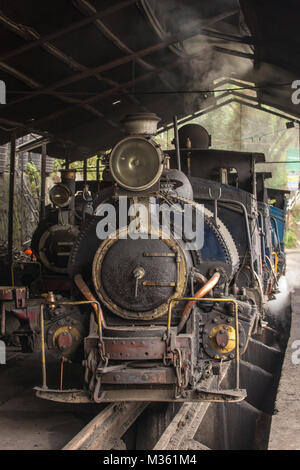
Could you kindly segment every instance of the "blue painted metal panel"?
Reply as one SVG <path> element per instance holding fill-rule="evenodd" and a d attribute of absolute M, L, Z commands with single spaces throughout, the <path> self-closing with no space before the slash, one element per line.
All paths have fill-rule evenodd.
<path fill-rule="evenodd" d="M 272 240 L 274 247 L 277 247 L 279 242 L 280 246 L 280 248 L 283 252 L 284 248 L 284 240 L 286 221 L 286 212 L 281 209 L 277 208 L 273 206 L 270 206 L 270 212 L 272 228 Z"/>

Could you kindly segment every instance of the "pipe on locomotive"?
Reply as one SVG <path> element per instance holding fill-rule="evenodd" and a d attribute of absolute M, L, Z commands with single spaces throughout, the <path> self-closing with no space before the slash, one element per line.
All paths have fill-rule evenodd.
<path fill-rule="evenodd" d="M 104 318 L 102 309 L 100 304 L 93 295 L 92 293 L 85 282 L 81 274 L 76 274 L 74 278 L 74 281 L 80 291 L 83 295 L 88 301 L 93 302 L 92 306 L 96 314 L 96 315 L 100 314 L 101 323 L 104 328 L 107 326 Z M 97 306 L 95 303 L 96 301 L 99 305 L 99 313 L 98 310 Z"/>
<path fill-rule="evenodd" d="M 178 130 L 178 126 L 177 117 L 175 114 L 173 118 L 174 131 L 175 149 L 176 149 L 177 163 L 178 170 L 181 171 L 181 166 L 180 147 Z"/>
<path fill-rule="evenodd" d="M 213 274 L 213 275 L 196 293 L 193 297 L 201 298 L 209 292 L 215 287 L 218 282 L 220 278 L 220 273 L 217 272 Z M 177 334 L 179 334 L 182 330 L 190 314 L 193 305 L 194 305 L 195 301 L 189 301 L 186 305 L 182 314 L 180 322 L 177 328 Z"/>

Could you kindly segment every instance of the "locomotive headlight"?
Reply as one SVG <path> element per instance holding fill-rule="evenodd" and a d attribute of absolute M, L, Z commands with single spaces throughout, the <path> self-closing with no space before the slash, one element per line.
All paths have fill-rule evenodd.
<path fill-rule="evenodd" d="M 148 189 L 157 182 L 161 175 L 163 167 L 162 161 L 163 157 L 161 150 L 154 142 L 139 136 L 129 136 L 117 144 L 112 151 L 110 158 L 110 168 L 113 178 L 119 185 L 128 190 L 136 191 L 140 191 Z"/>
<path fill-rule="evenodd" d="M 51 202 L 56 206 L 62 208 L 68 206 L 72 195 L 70 189 L 65 185 L 61 183 L 59 183 L 54 186 L 50 189 L 49 195 Z"/>

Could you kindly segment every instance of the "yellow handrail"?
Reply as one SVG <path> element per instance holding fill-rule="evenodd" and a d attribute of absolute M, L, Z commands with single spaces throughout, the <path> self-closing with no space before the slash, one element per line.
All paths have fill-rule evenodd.
<path fill-rule="evenodd" d="M 279 272 L 278 271 L 278 255 L 275 251 L 271 253 L 274 255 L 275 261 L 274 270 L 275 268 L 275 273 Z"/>

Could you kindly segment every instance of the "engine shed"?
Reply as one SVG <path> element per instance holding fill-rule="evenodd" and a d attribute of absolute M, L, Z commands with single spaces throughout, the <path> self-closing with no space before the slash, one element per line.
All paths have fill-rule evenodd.
<path fill-rule="evenodd" d="M 299 152 L 300 156 L 300 68 L 298 22 L 298 1 L 274 2 L 267 0 L 225 0 L 218 2 L 190 0 L 16 0 L 0 0 L 0 147 L 8 146 L 9 180 L 7 206 L 0 212 L 7 239 L 0 275 L 1 337 L 0 344 L 0 367 L 7 323 L 6 308 L 18 319 L 21 348 L 42 353 L 42 385 L 36 395 L 51 401 L 81 403 L 80 417 L 73 422 L 79 434 L 59 432 L 53 448 L 125 449 L 179 450 L 267 448 L 285 351 L 288 343 L 290 322 L 294 316 L 285 297 L 280 322 L 273 313 L 265 319 L 266 304 L 279 292 L 280 278 L 286 274 L 285 233 L 292 198 L 288 189 L 266 188 L 272 173 L 256 171 L 257 164 L 269 164 L 262 152 L 215 149 L 208 131 L 198 125 L 194 139 L 189 122 L 234 103 L 286 120 L 286 127 L 299 129 Z M 155 243 L 122 243 L 123 225 L 117 227 L 118 243 L 108 237 L 101 248 L 95 236 L 102 205 L 126 196 L 133 201 L 149 194 L 172 207 L 189 203 L 195 220 L 198 204 L 204 204 L 204 232 L 208 240 L 206 247 L 185 249 L 190 237 L 177 244 L 175 233 L 167 243 L 161 241 L 161 231 Z M 46 266 L 47 276 L 35 283 L 28 301 L 28 285 L 18 285 L 14 276 L 14 238 L 16 230 L 17 156 L 32 151 L 40 163 L 40 183 L 36 231 L 32 239 L 31 263 L 39 270 Z M 83 347 L 86 391 L 65 393 L 66 401 L 57 392 L 64 392 L 65 371 Z M 46 207 L 48 157 L 62 161 L 61 181 L 48 194 L 56 213 Z M 56 392 L 46 382 L 46 350 L 54 348 L 59 362 L 59 386 Z M 174 131 L 173 148 L 161 149 L 153 137 Z M 96 178 L 87 185 L 87 159 L 97 156 Z M 10 385 L 3 393 L 4 401 L 21 385 L 8 382 L 13 369 L 3 379 Z M 78 182 L 71 163 L 82 161 L 82 179 Z M 33 381 L 35 363 L 32 357 L 25 361 Z M 278 441 L 276 428 L 272 434 L 272 449 L 286 444 Z M 118 409 L 120 421 L 115 420 L 113 402 L 127 402 Z M 243 418 L 248 424 L 247 431 L 229 433 L 230 428 L 242 429 Z M 98 417 L 89 397 L 105 411 Z M 35 333 L 24 341 L 24 324 Z M 82 315 L 93 311 L 93 320 L 82 322 Z M 145 166 L 146 156 L 151 166 L 139 174 L 136 168 Z M 98 429 L 108 426 L 110 436 L 103 437 Z M 132 143 L 142 150 L 133 159 Z M 126 331 L 128 319 L 134 324 L 129 336 Z M 173 303 L 186 301 L 182 312 Z M 141 432 L 146 422 L 150 430 L 144 437 Z M 113 290 L 116 278 L 119 286 L 118 296 Z M 192 433 L 179 429 L 182 421 Z M 300 198 L 298 191 L 294 192 L 293 205 Z M 143 315 L 149 332 L 142 331 Z M 230 359 L 235 364 L 227 377 Z M 23 448 L 34 447 L 29 438 Z M 0 406 L 0 449 L 2 439 Z M 47 445 L 36 437 L 42 449 Z M 161 273 L 147 277 L 148 271 Z M 124 224 L 130 226 L 130 214 Z M 219 426 L 226 430 L 220 436 Z M 231 223 L 235 230 L 226 230 Z M 14 433 L 14 423 L 8 427 Z M 30 136 L 23 144 L 20 139 Z"/>

